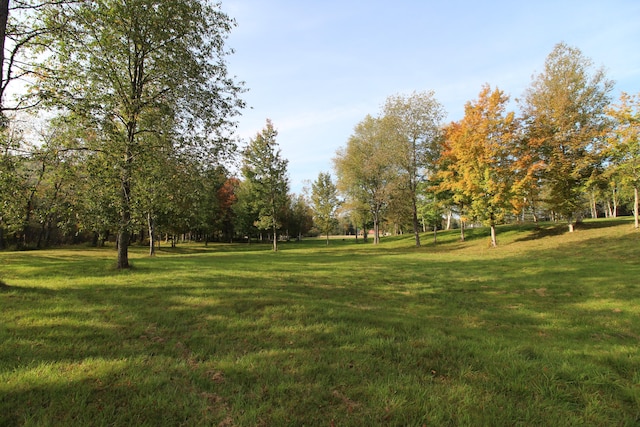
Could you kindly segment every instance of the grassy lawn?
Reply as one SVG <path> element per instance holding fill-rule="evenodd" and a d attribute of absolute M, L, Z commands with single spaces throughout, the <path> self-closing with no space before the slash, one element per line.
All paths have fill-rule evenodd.
<path fill-rule="evenodd" d="M 156 258 L 145 257 L 146 248 L 132 248 L 132 271 L 115 271 L 115 250 L 82 248 L 0 253 L 0 278 L 10 286 L 0 291 L 0 425 L 149 425 L 291 426 L 554 425 L 638 425 L 640 421 L 640 235 L 628 220 L 586 222 L 574 234 L 552 225 L 499 227 L 499 248 L 489 249 L 487 229 L 469 230 L 467 242 L 458 242 L 458 231 L 440 233 L 436 246 L 426 233 L 422 248 L 413 247 L 411 236 L 385 238 L 380 246 L 333 238 L 327 248 L 323 239 L 281 245 L 279 253 L 271 253 L 269 245 L 208 245 L 161 249 Z"/>

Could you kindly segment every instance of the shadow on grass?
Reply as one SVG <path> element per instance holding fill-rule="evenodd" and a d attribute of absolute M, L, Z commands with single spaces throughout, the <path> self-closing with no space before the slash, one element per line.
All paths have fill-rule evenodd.
<path fill-rule="evenodd" d="M 542 239 L 548 237 L 559 236 L 567 232 L 568 230 L 566 225 L 540 225 L 534 229 L 526 236 L 521 237 L 514 240 L 517 242 L 522 242 Z"/>
<path fill-rule="evenodd" d="M 529 235 L 516 239 L 516 242 L 521 242 L 541 239 L 548 237 L 559 236 L 569 232 L 567 223 L 545 223 L 537 225 L 531 230 Z M 587 220 L 576 223 L 574 227 L 574 231 L 587 230 L 594 230 L 611 228 L 630 223 L 629 222 L 629 218 L 620 218 Z"/>
<path fill-rule="evenodd" d="M 541 425 L 571 420 L 594 424 L 622 424 L 638 415 L 632 373 L 640 369 L 638 356 L 622 350 L 637 347 L 639 289 L 626 283 L 640 272 L 631 243 L 636 235 L 622 239 L 600 237 L 546 251 L 497 260 L 457 258 L 416 262 L 414 250 L 363 245 L 316 252 L 314 244 L 288 246 L 273 256 L 226 247 L 135 260 L 137 268 L 125 274 L 112 274 L 112 284 L 73 285 L 104 264 L 100 259 L 67 272 L 70 284 L 52 289 L 42 286 L 11 287 L 2 293 L 0 374 L 6 385 L 0 391 L 0 424 L 14 424 L 30 418 L 32 424 L 217 424 L 236 425 L 328 424 L 335 418 L 342 425 L 397 425 L 448 424 L 489 416 L 490 424 L 510 424 L 515 419 Z M 562 393 L 543 387 L 545 374 Z M 580 418 L 591 411 L 604 415 L 601 419 Z M 36 274 L 47 275 L 47 264 Z M 541 383 L 538 391 L 525 388 Z"/>

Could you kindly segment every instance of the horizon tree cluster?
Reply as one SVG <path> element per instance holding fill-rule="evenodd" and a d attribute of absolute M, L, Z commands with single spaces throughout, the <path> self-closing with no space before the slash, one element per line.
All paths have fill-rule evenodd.
<path fill-rule="evenodd" d="M 560 42 L 547 57 L 543 71 L 534 78 L 518 103 L 520 112 L 507 111 L 509 96 L 499 89 L 483 85 L 477 100 L 466 103 L 462 120 L 444 124 L 432 92 L 415 93 L 409 97 L 391 96 L 379 116 L 367 115 L 356 127 L 346 146 L 337 151 L 334 163 L 339 188 L 348 206 L 365 206 L 370 216 L 377 243 L 380 224 L 387 222 L 387 230 L 417 231 L 417 216 L 424 227 L 440 227 L 455 215 L 458 219 L 463 241 L 465 224 L 481 223 L 491 228 L 491 245 L 497 245 L 495 226 L 508 221 L 541 220 L 565 221 L 572 232 L 577 222 L 586 217 L 617 216 L 622 208 L 628 213 L 630 204 L 638 224 L 638 153 L 640 149 L 640 104 L 638 97 L 622 93 L 619 106 L 612 103 L 613 82 L 607 79 L 602 68 L 594 69 L 592 62 L 578 49 Z M 422 139 L 407 137 L 407 122 L 416 127 L 428 123 Z M 406 106 L 403 124 L 398 123 L 397 112 L 388 106 L 402 104 Z M 431 103 L 431 109 L 424 109 L 415 99 Z M 407 159 L 413 159 L 413 169 L 407 167 Z M 413 152 L 406 147 L 420 147 Z M 417 233 L 416 246 L 420 245 Z"/>
<path fill-rule="evenodd" d="M 283 158 L 277 143 L 277 129 L 271 121 L 241 149 L 233 131 L 242 108 L 244 86 L 227 73 L 225 39 L 236 23 L 216 6 L 206 1 L 108 0 L 100 2 L 7 0 L 0 2 L 1 77 L 0 94 L 0 248 L 37 248 L 63 244 L 89 243 L 97 247 L 111 241 L 118 249 L 118 268 L 129 268 L 128 247 L 134 243 L 148 245 L 151 256 L 160 244 L 174 245 L 180 240 L 234 242 L 271 241 L 276 251 L 278 241 L 312 235 L 341 233 L 361 234 L 366 241 L 371 229 L 376 244 L 385 233 L 414 233 L 416 247 L 421 245 L 420 234 L 458 222 L 463 239 L 465 223 L 482 223 L 492 228 L 492 243 L 496 245 L 495 225 L 512 220 L 564 220 L 571 227 L 584 216 L 617 215 L 621 209 L 638 213 L 640 99 L 623 93 L 619 104 L 611 103 L 612 82 L 575 48 L 559 43 L 518 103 L 519 113 L 507 111 L 509 96 L 497 88 L 482 87 L 477 100 L 467 102 L 463 119 L 445 125 L 445 112 L 432 90 L 388 97 L 378 116 L 366 115 L 334 158 L 335 182 L 329 172 L 320 172 L 308 195 L 289 193 L 288 160 Z M 6 99 L 7 87 L 28 78 L 28 90 L 13 102 Z M 232 173 L 239 159 L 239 177 Z M 43 124 L 29 128 L 23 122 Z"/>

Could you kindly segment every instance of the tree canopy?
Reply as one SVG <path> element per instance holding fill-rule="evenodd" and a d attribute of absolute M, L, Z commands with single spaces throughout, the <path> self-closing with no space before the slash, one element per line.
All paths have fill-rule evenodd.
<path fill-rule="evenodd" d="M 250 204 L 258 215 L 254 223 L 259 229 L 272 230 L 273 250 L 277 252 L 277 231 L 281 227 L 288 201 L 289 182 L 287 172 L 288 161 L 281 156 L 281 151 L 276 140 L 278 134 L 271 121 L 267 120 L 266 127 L 253 138 L 243 152 L 242 173 L 248 184 L 247 188 L 251 199 Z"/>
<path fill-rule="evenodd" d="M 57 4 L 42 8 L 40 18 L 51 31 L 42 35 L 42 43 L 50 48 L 40 67 L 38 80 L 34 87 L 37 96 L 49 106 L 67 111 L 86 127 L 94 130 L 96 137 L 79 141 L 79 148 L 102 153 L 108 165 L 101 173 L 115 173 L 118 183 L 118 268 L 129 267 L 127 249 L 130 237 L 138 181 L 135 176 L 147 158 L 167 155 L 171 150 L 189 151 L 192 156 L 221 156 L 234 147 L 226 136 L 242 103 L 237 96 L 242 90 L 226 73 L 224 41 L 233 24 L 232 20 L 214 5 L 198 0 L 175 2 L 148 0 L 106 0 L 98 2 L 78 2 Z"/>
<path fill-rule="evenodd" d="M 585 57 L 579 49 L 560 43 L 555 47 L 546 60 L 543 72 L 534 77 L 521 102 L 526 138 L 526 148 L 523 153 L 528 156 L 527 169 L 535 174 L 543 183 L 546 190 L 544 199 L 550 208 L 564 217 L 568 222 L 571 231 L 583 204 L 584 186 L 600 165 L 607 122 L 605 108 L 609 103 L 613 82 L 607 79 L 603 69 L 592 70 L 592 61 Z"/>

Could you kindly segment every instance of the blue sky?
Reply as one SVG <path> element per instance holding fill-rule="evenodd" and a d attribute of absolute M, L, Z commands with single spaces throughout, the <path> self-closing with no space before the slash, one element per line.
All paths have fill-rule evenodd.
<path fill-rule="evenodd" d="M 397 0 L 393 2 L 368 0 L 222 0 L 222 9 L 238 22 L 226 43 L 237 52 L 228 58 L 229 70 L 250 89 L 244 96 L 249 107 L 240 119 L 238 133 L 245 143 L 264 127 L 267 118 L 271 119 L 279 133 L 277 140 L 289 165 L 292 192 L 300 193 L 306 181 L 314 181 L 320 172 L 332 172 L 332 160 L 337 149 L 344 147 L 356 124 L 368 114 L 377 115 L 387 96 L 431 89 L 448 114 L 446 122 L 461 119 L 465 102 L 475 99 L 485 83 L 498 87 L 516 99 L 529 86 L 532 76 L 542 71 L 546 57 L 559 41 L 578 48 L 599 67 L 605 67 L 608 77 L 616 82 L 615 97 L 622 91 L 640 93 L 640 0 L 567 1 L 439 1 Z"/>

